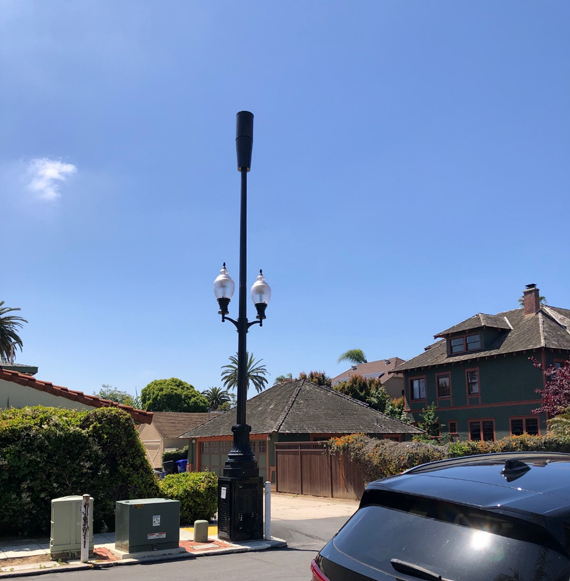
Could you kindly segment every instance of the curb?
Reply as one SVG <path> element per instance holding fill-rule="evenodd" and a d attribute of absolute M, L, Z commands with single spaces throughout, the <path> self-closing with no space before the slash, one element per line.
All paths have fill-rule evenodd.
<path fill-rule="evenodd" d="M 65 565 L 54 564 L 54 561 L 49 560 L 43 563 L 36 563 L 25 569 L 17 571 L 0 571 L 0 579 L 41 575 L 53 573 L 61 573 L 69 571 L 92 570 L 98 570 L 118 566 L 128 566 L 140 564 L 152 564 L 160 562 L 191 560 L 201 557 L 208 557 L 236 553 L 257 552 L 272 549 L 278 549 L 287 547 L 286 541 L 276 538 L 269 541 L 255 541 L 251 543 L 213 550 L 203 553 L 173 553 L 166 555 L 136 558 L 120 559 L 115 561 L 101 562 L 90 561 L 86 563 L 80 563 L 73 561 Z M 47 568 L 40 568 L 41 565 L 51 565 Z"/>

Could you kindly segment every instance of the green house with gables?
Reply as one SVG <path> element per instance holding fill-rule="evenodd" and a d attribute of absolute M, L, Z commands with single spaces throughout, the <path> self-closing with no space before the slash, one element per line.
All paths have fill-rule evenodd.
<path fill-rule="evenodd" d="M 398 366 L 394 371 L 404 375 L 404 394 L 409 411 L 417 422 L 423 409 L 434 403 L 442 434 L 449 433 L 455 440 L 496 440 L 507 436 L 526 434 L 541 435 L 546 433 L 546 416 L 531 413 L 541 404 L 540 394 L 535 391 L 544 388 L 543 372 L 534 367 L 530 358 L 534 358 L 545 367 L 560 365 L 570 357 L 570 310 L 542 304 L 537 286 L 531 283 L 524 291 L 522 308 L 491 315 L 480 313 L 436 335 L 438 341 L 426 347 L 423 353 Z"/>

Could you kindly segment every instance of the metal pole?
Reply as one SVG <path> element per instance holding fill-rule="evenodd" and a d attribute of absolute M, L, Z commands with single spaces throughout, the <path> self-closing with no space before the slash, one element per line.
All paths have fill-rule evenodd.
<path fill-rule="evenodd" d="M 265 529 L 264 538 L 267 540 L 271 540 L 271 482 L 267 481 L 265 484 Z"/>
<path fill-rule="evenodd" d="M 84 494 L 82 499 L 81 516 L 81 553 L 80 560 L 84 563 L 88 562 L 89 556 L 89 543 L 90 539 L 89 537 L 90 529 L 89 525 L 90 517 L 90 501 L 91 499 L 89 494 Z"/>

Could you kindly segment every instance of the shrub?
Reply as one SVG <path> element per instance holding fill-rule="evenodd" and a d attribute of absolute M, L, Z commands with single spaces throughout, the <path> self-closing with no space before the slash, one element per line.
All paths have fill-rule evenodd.
<path fill-rule="evenodd" d="M 531 436 L 526 434 L 519 436 L 510 436 L 497 441 L 478 441 L 456 442 L 448 445 L 448 453 L 449 457 L 457 457 L 480 454 L 492 453 L 524 451 L 570 452 L 570 437 L 564 436 L 563 437 L 550 435 L 544 436 Z"/>
<path fill-rule="evenodd" d="M 365 482 L 369 482 L 381 478 L 400 473 L 419 464 L 442 459 L 446 457 L 446 447 L 433 445 L 422 442 L 407 442 L 401 443 L 390 440 L 379 440 L 367 437 L 363 434 L 356 434 L 338 438 L 332 438 L 329 442 L 329 449 L 331 453 L 345 453 L 362 468 Z"/>
<path fill-rule="evenodd" d="M 94 526 L 96 532 L 114 528 L 115 500 L 158 496 L 158 486 L 131 418 L 126 412 L 115 408 L 102 408 L 89 412 L 37 406 L 19 409 L 0 410 L 0 533 L 13 535 L 46 534 L 50 527 L 51 500 L 59 497 L 89 493 L 94 499 Z"/>
<path fill-rule="evenodd" d="M 188 458 L 188 452 L 189 446 L 185 446 L 181 449 L 163 452 L 162 457 L 162 461 L 173 461 L 184 460 Z"/>
<path fill-rule="evenodd" d="M 180 518 L 181 524 L 192 524 L 197 520 L 210 520 L 217 511 L 217 475 L 212 472 L 189 472 L 177 474 L 167 475 L 159 483 L 161 495 L 165 498 L 180 501 Z"/>

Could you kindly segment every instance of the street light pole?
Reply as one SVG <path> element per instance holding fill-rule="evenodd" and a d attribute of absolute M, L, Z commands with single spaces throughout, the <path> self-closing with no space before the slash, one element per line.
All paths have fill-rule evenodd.
<path fill-rule="evenodd" d="M 258 313 L 256 321 L 248 322 L 246 308 L 247 242 L 247 173 L 250 171 L 253 139 L 253 114 L 246 111 L 237 113 L 236 143 L 238 170 L 241 174 L 240 237 L 239 296 L 238 320 L 228 317 L 228 308 L 235 286 L 224 265 L 214 283 L 214 291 L 219 304 L 222 321 L 228 320 L 234 324 L 238 333 L 237 405 L 236 424 L 232 427 L 233 437 L 233 445 L 224 467 L 223 474 L 218 480 L 218 532 L 220 538 L 234 541 L 259 539 L 263 538 L 262 520 L 263 506 L 263 486 L 255 456 L 250 445 L 249 436 L 251 428 L 246 422 L 247 378 L 247 351 L 246 338 L 249 327 L 255 324 L 262 326 L 271 291 L 261 272 L 251 290 L 251 294 Z"/>

